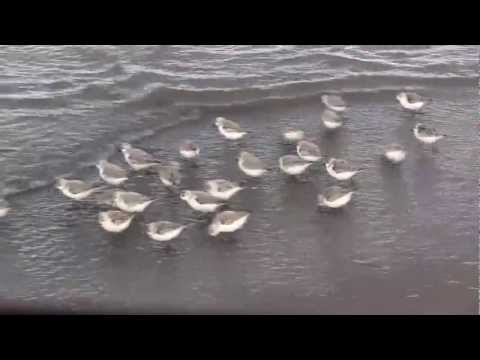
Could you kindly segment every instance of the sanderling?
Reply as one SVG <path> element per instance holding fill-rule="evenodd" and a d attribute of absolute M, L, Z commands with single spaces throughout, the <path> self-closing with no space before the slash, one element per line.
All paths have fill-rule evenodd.
<path fill-rule="evenodd" d="M 243 172 L 247 175 L 253 177 L 259 177 L 263 175 L 268 171 L 262 160 L 258 158 L 253 154 L 245 151 L 241 151 L 237 159 L 239 168 Z"/>
<path fill-rule="evenodd" d="M 108 184 L 116 186 L 120 185 L 125 182 L 128 178 L 127 171 L 121 167 L 115 164 L 111 163 L 106 160 L 100 160 L 96 166 L 99 172 L 100 177 Z"/>
<path fill-rule="evenodd" d="M 342 126 L 344 124 L 340 115 L 334 111 L 327 109 L 322 113 L 321 119 L 324 125 L 327 129 L 333 130 L 338 128 Z"/>
<path fill-rule="evenodd" d="M 0 218 L 4 217 L 8 214 L 10 210 L 10 206 L 7 200 L 0 198 Z"/>
<path fill-rule="evenodd" d="M 173 161 L 168 164 L 169 165 L 159 166 L 158 173 L 161 181 L 166 187 L 171 188 L 180 185 L 182 177 L 180 171 L 180 163 Z"/>
<path fill-rule="evenodd" d="M 208 228 L 208 232 L 210 236 L 216 236 L 221 233 L 228 232 L 234 232 L 242 228 L 248 220 L 250 213 L 246 211 L 227 211 L 229 210 L 217 213 Z"/>
<path fill-rule="evenodd" d="M 354 167 L 346 160 L 340 159 L 331 158 L 325 165 L 328 173 L 330 175 L 336 179 L 342 181 L 350 179 L 362 169 L 358 169 Z"/>
<path fill-rule="evenodd" d="M 222 117 L 217 117 L 214 124 L 218 129 L 221 134 L 226 138 L 230 140 L 236 140 L 240 139 L 246 135 L 247 133 L 246 131 L 242 130 L 238 124 L 230 120 L 228 120 Z"/>
<path fill-rule="evenodd" d="M 150 154 L 140 149 L 132 147 L 129 143 L 121 143 L 121 149 L 122 153 L 126 162 L 136 171 L 144 170 L 157 165 L 161 162 L 157 159 L 156 159 Z"/>
<path fill-rule="evenodd" d="M 321 99 L 324 105 L 328 107 L 331 110 L 338 112 L 342 112 L 346 110 L 346 103 L 342 97 L 337 95 L 322 95 Z"/>
<path fill-rule="evenodd" d="M 322 156 L 321 155 L 320 148 L 314 143 L 309 141 L 303 140 L 297 143 L 297 153 L 300 158 L 307 161 L 314 162 L 321 160 Z"/>
<path fill-rule="evenodd" d="M 414 134 L 415 138 L 421 142 L 427 144 L 434 144 L 434 143 L 447 136 L 444 134 L 440 134 L 433 128 L 428 128 L 423 124 L 418 122 L 412 130 Z"/>
<path fill-rule="evenodd" d="M 128 212 L 143 212 L 154 200 L 142 194 L 134 192 L 120 191 L 116 191 L 113 196 L 114 203 L 116 207 L 117 207 L 121 210 Z"/>
<path fill-rule="evenodd" d="M 147 224 L 147 234 L 152 240 L 159 241 L 163 242 L 172 240 L 180 235 L 187 225 L 183 225 L 168 221 L 158 221 Z"/>
<path fill-rule="evenodd" d="M 326 189 L 320 194 L 318 196 L 318 206 L 324 206 L 332 208 L 339 208 L 344 206 L 350 202 L 353 192 L 354 191 L 342 189 L 341 187 L 335 186 L 331 186 Z"/>
<path fill-rule="evenodd" d="M 394 143 L 386 146 L 384 154 L 385 158 L 391 162 L 395 164 L 402 162 L 405 159 L 406 155 L 406 151 L 404 147 L 398 144 Z"/>
<path fill-rule="evenodd" d="M 84 200 L 93 193 L 105 188 L 105 186 L 96 187 L 92 187 L 92 185 L 85 182 L 81 180 L 69 180 L 62 178 L 57 178 L 55 187 L 61 191 L 66 197 L 76 200 Z"/>
<path fill-rule="evenodd" d="M 243 189 L 238 183 L 222 179 L 215 179 L 213 180 L 209 180 L 205 182 L 205 187 L 207 192 L 211 195 L 221 200 L 228 200 L 232 197 L 237 193 Z"/>
<path fill-rule="evenodd" d="M 287 128 L 286 128 L 282 134 L 284 140 L 289 143 L 296 143 L 304 138 L 304 131 L 302 130 L 296 129 L 289 127 Z"/>
<path fill-rule="evenodd" d="M 412 111 L 418 111 L 422 108 L 423 108 L 426 103 L 433 101 L 430 99 L 424 98 L 419 95 L 415 93 L 409 92 L 400 92 L 396 97 L 396 98 L 400 103 L 403 108 Z"/>
<path fill-rule="evenodd" d="M 302 174 L 310 166 L 314 163 L 306 161 L 295 155 L 285 155 L 279 158 L 279 166 L 282 171 L 287 174 L 296 176 Z"/>
<path fill-rule="evenodd" d="M 193 209 L 200 212 L 205 213 L 215 212 L 218 208 L 224 205 L 218 198 L 213 196 L 208 193 L 203 191 L 199 191 L 185 190 L 180 194 L 180 198 L 186 202 Z"/>
<path fill-rule="evenodd" d="M 196 144 L 191 141 L 188 140 L 179 145 L 179 152 L 182 157 L 189 160 L 193 159 L 199 156 L 200 152 L 200 148 Z"/>
<path fill-rule="evenodd" d="M 122 232 L 128 228 L 135 215 L 121 211 L 115 210 L 109 210 L 111 211 L 100 212 L 99 215 L 98 220 L 103 229 L 109 232 L 118 233 Z"/>

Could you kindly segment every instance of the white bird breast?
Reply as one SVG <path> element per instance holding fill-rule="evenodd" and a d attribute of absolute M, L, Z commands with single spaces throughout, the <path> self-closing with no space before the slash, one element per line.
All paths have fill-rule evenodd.
<path fill-rule="evenodd" d="M 110 232 L 118 233 L 123 231 L 127 229 L 132 221 L 133 217 L 129 218 L 127 221 L 120 223 L 117 224 L 112 222 L 110 218 L 107 217 L 102 220 L 104 221 L 100 221 L 101 226 L 107 231 Z"/>
<path fill-rule="evenodd" d="M 352 177 L 357 173 L 357 171 L 353 171 L 343 172 L 339 173 L 335 172 L 331 166 L 326 166 L 327 170 L 327 171 L 330 175 L 336 179 L 341 181 L 348 180 Z"/>
<path fill-rule="evenodd" d="M 0 208 L 0 218 L 3 217 L 5 217 L 8 213 L 10 209 L 8 208 Z"/>
<path fill-rule="evenodd" d="M 249 214 L 241 218 L 228 225 L 226 224 L 213 223 L 212 226 L 218 232 L 233 232 L 243 227 L 245 224 L 249 216 Z"/>
<path fill-rule="evenodd" d="M 190 198 L 186 200 L 189 205 L 195 210 L 202 212 L 214 212 L 221 204 L 216 203 L 212 203 L 202 204 L 200 203 L 195 199 Z"/>
<path fill-rule="evenodd" d="M 225 131 L 224 127 L 222 126 L 220 126 L 218 127 L 221 134 L 225 137 L 230 140 L 237 140 L 243 137 L 246 133 L 247 132 L 230 131 L 232 132 Z"/>
<path fill-rule="evenodd" d="M 406 109 L 411 110 L 419 110 L 424 106 L 424 102 L 419 102 L 409 103 L 406 97 L 404 96 L 399 96 L 397 98 L 402 106 L 403 107 Z"/>
<path fill-rule="evenodd" d="M 223 192 L 218 191 L 218 187 L 214 186 L 211 186 L 208 191 L 209 194 L 213 196 L 223 200 L 227 200 L 229 199 L 239 191 L 242 189 L 239 187 L 235 187 Z"/>
<path fill-rule="evenodd" d="M 406 156 L 406 152 L 401 150 L 396 150 L 392 151 L 387 151 L 385 155 L 386 155 L 387 159 L 388 159 L 393 162 L 400 162 L 404 160 Z"/>
<path fill-rule="evenodd" d="M 327 120 L 324 120 L 324 124 L 326 128 L 331 129 L 335 129 L 342 126 L 342 123 L 340 122 L 331 121 Z"/>
<path fill-rule="evenodd" d="M 281 167 L 282 170 L 286 173 L 290 175 L 298 175 L 304 172 L 311 164 L 305 164 L 286 167 L 282 164 Z"/>
<path fill-rule="evenodd" d="M 168 241 L 173 239 L 180 235 L 181 232 L 183 231 L 184 227 L 180 227 L 178 228 L 161 234 L 149 231 L 148 234 L 153 240 L 160 241 Z"/>
<path fill-rule="evenodd" d="M 288 141 L 293 141 L 291 142 L 302 140 L 303 138 L 303 133 L 302 133 L 298 131 L 290 131 L 285 133 L 284 134 L 284 138 Z"/>
<path fill-rule="evenodd" d="M 258 177 L 264 174 L 266 170 L 264 169 L 251 169 L 245 168 L 243 162 L 241 161 L 239 161 L 239 166 L 242 171 L 246 174 L 252 177 Z"/>
<path fill-rule="evenodd" d="M 185 150 L 181 150 L 180 152 L 181 156 L 187 159 L 195 158 L 199 153 L 199 151 Z"/>

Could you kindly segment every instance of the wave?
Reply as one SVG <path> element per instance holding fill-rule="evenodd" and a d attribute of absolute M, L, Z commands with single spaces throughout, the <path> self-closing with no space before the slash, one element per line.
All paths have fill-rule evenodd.
<path fill-rule="evenodd" d="M 370 75 L 360 75 L 354 75 L 341 79 L 287 82 L 270 86 L 232 89 L 206 89 L 202 90 L 188 89 L 182 89 L 163 86 L 156 88 L 148 93 L 123 102 L 123 106 L 144 108 L 163 107 L 167 105 L 207 107 L 226 107 L 249 106 L 253 104 L 277 101 L 298 101 L 304 99 L 319 97 L 324 93 L 337 93 L 348 94 L 352 96 L 368 93 L 388 93 L 403 90 L 407 88 L 419 90 L 424 88 L 443 85 L 454 86 L 476 86 L 479 78 L 457 76 L 412 78 L 408 76 Z"/>

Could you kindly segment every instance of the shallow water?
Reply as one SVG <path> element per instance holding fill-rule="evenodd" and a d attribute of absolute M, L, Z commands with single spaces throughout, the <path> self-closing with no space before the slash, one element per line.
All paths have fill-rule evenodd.
<path fill-rule="evenodd" d="M 0 180 L 14 211 L 0 222 L 0 302 L 4 309 L 46 309 L 52 311 L 191 313 L 301 313 L 336 314 L 358 313 L 465 314 L 478 313 L 478 160 L 477 156 L 478 48 L 470 46 L 321 46 L 0 46 Z M 122 165 L 116 146 L 124 140 L 153 151 L 162 159 L 178 160 L 177 145 L 185 138 L 195 139 L 202 148 L 199 168 L 184 167 L 186 178 L 181 188 L 198 190 L 204 180 L 214 178 L 244 179 L 233 160 L 240 149 L 252 151 L 276 169 L 260 180 L 249 180 L 249 188 L 233 199 L 231 207 L 254 211 L 246 227 L 225 241 L 207 237 L 205 223 L 198 223 L 174 243 L 172 252 L 150 241 L 144 233 L 144 223 L 161 219 L 185 222 L 199 221 L 186 204 L 163 188 L 156 176 L 134 176 L 125 187 L 159 198 L 124 234 L 114 236 L 101 231 L 97 223 L 98 207 L 92 204 L 72 204 L 50 185 L 59 174 L 98 182 L 93 164 L 104 156 Z M 319 164 L 310 167 L 308 182 L 298 183 L 286 178 L 276 167 L 278 157 L 296 150 L 280 142 L 281 129 L 287 125 L 302 128 L 321 148 L 326 157 L 342 157 L 368 169 L 356 176 L 354 200 L 341 211 L 317 211 L 316 194 L 333 182 Z M 335 132 L 326 132 L 319 120 L 324 109 L 319 97 L 326 92 L 342 92 L 350 105 L 344 127 Z M 425 112 L 413 118 L 400 109 L 394 95 L 406 87 L 435 99 Z M 251 132 L 237 144 L 223 140 L 211 125 L 216 115 L 233 119 Z M 433 149 L 419 145 L 409 131 L 418 120 L 449 135 Z M 381 161 L 382 146 L 396 141 L 408 148 L 407 160 L 397 168 Z"/>

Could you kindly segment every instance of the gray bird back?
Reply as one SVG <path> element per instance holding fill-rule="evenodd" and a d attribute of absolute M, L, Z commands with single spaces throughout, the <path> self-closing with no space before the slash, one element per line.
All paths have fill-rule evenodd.
<path fill-rule="evenodd" d="M 334 201 L 341 197 L 345 195 L 348 191 L 338 186 L 331 186 L 324 190 L 323 194 L 322 195 L 329 201 Z"/>
<path fill-rule="evenodd" d="M 342 172 L 353 171 L 357 170 L 347 161 L 342 159 L 337 159 L 336 161 L 335 159 L 334 165 L 333 167 L 336 172 Z"/>
<path fill-rule="evenodd" d="M 106 176 L 111 177 L 118 178 L 122 178 L 127 177 L 127 171 L 121 167 L 115 164 L 107 162 L 105 162 L 103 167 L 103 171 Z"/>
<path fill-rule="evenodd" d="M 126 204 L 134 205 L 137 204 L 145 202 L 150 200 L 148 197 L 142 194 L 137 193 L 133 192 L 125 192 L 120 194 L 120 196 Z"/>
<path fill-rule="evenodd" d="M 242 157 L 244 166 L 251 169 L 263 169 L 264 165 L 262 161 L 253 154 L 252 153 L 244 152 Z"/>
<path fill-rule="evenodd" d="M 249 214 L 248 212 L 244 211 L 231 211 L 227 210 L 219 213 L 215 216 L 214 221 L 215 222 L 222 224 L 227 225 L 231 224 L 241 218 Z"/>
<path fill-rule="evenodd" d="M 326 102 L 332 106 L 345 106 L 346 104 L 343 98 L 337 95 L 327 95 L 326 100 Z"/>

